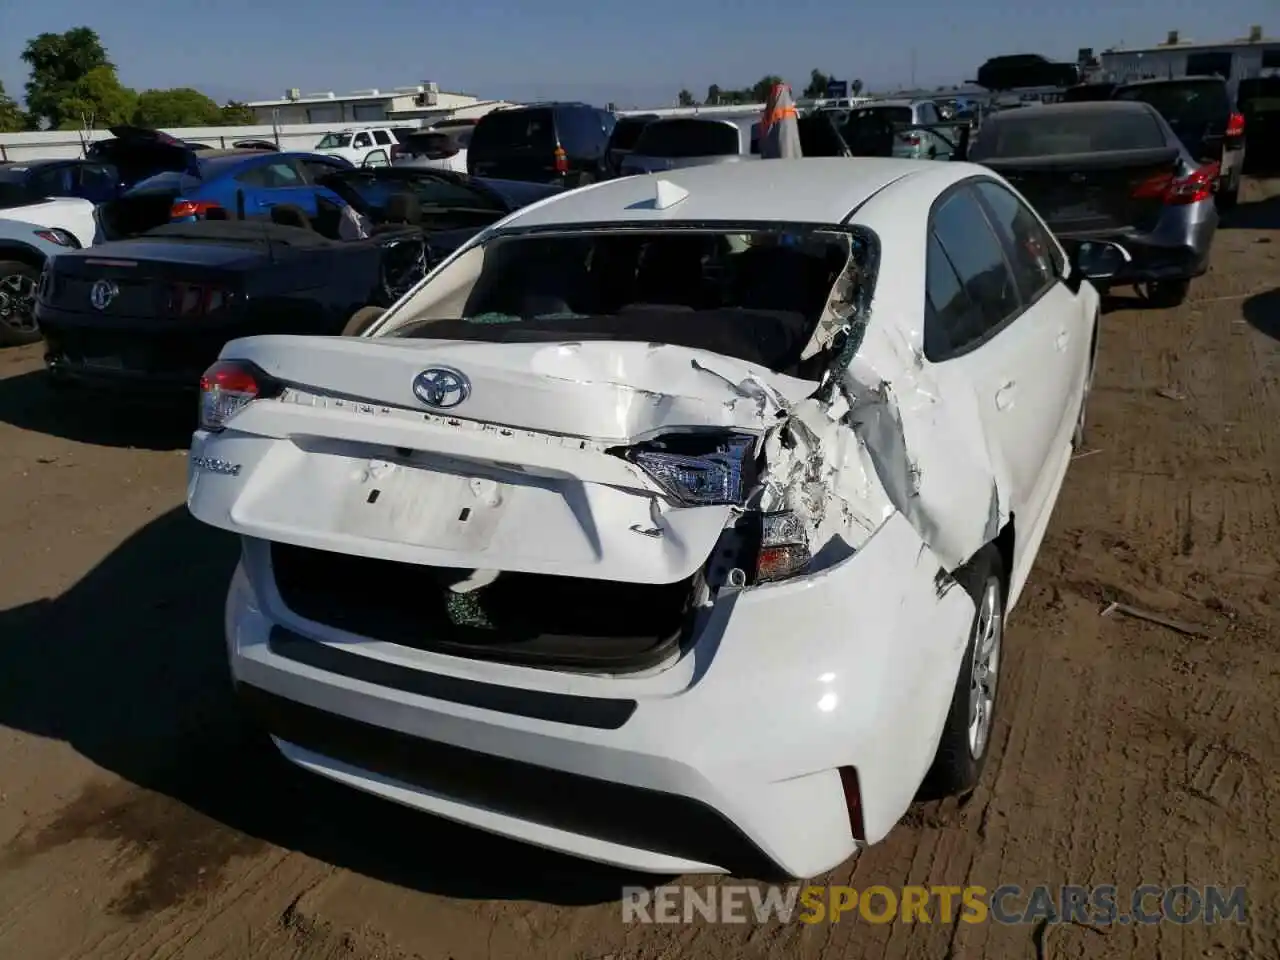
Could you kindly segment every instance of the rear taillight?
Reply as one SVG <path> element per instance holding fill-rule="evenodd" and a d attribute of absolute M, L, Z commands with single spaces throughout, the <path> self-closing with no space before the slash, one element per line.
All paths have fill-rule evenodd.
<path fill-rule="evenodd" d="M 568 173 L 568 160 L 566 152 L 561 146 L 556 146 L 554 153 L 554 159 L 555 171 L 558 173 Z"/>
<path fill-rule="evenodd" d="M 203 316 L 221 310 L 232 302 L 234 296 L 232 292 L 220 286 L 182 282 L 169 284 L 167 291 L 167 315 L 181 317 Z"/>
<path fill-rule="evenodd" d="M 211 432 L 221 431 L 232 417 L 254 400 L 278 396 L 283 385 L 249 361 L 221 360 L 209 367 L 200 379 L 199 428 Z"/>
<path fill-rule="evenodd" d="M 766 513 L 762 517 L 762 532 L 754 579 L 757 583 L 783 580 L 802 572 L 807 568 L 812 558 L 804 522 L 797 514 L 789 512 Z"/>
<path fill-rule="evenodd" d="M 1243 114 L 1238 112 L 1233 112 L 1230 116 L 1226 132 L 1226 136 L 1230 138 L 1234 138 L 1243 136 L 1245 129 L 1245 118 Z"/>
<path fill-rule="evenodd" d="M 203 215 L 213 208 L 221 208 L 219 203 L 208 201 L 177 200 L 172 204 L 170 212 L 170 219 L 176 219 L 199 216 Z"/>
<path fill-rule="evenodd" d="M 915 134 L 901 134 L 900 139 L 906 144 L 910 146 L 919 146 L 921 142 L 920 136 Z"/>
<path fill-rule="evenodd" d="M 1168 173 L 1155 175 L 1137 184 L 1132 191 L 1132 196 L 1137 199 L 1158 199 L 1166 205 L 1183 205 L 1197 202 L 1207 199 L 1213 195 L 1220 173 L 1220 166 L 1216 163 L 1210 163 L 1198 169 L 1188 176 L 1180 178 Z"/>

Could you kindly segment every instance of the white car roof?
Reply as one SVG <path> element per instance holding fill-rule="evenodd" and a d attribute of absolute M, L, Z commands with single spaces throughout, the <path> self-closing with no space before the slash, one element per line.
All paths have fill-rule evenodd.
<path fill-rule="evenodd" d="M 895 181 L 923 176 L 932 181 L 949 168 L 947 181 L 959 179 L 974 169 L 969 164 L 878 158 L 803 158 L 782 160 L 757 160 L 692 167 L 607 181 L 561 194 L 518 211 L 504 222 L 503 229 L 612 222 L 764 221 L 840 224 L 868 198 Z M 653 209 L 659 179 L 689 192 L 687 198 L 665 209 Z"/>

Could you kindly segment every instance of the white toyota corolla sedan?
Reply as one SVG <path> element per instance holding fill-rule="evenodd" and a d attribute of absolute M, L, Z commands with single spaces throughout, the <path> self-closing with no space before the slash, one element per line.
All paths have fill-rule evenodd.
<path fill-rule="evenodd" d="M 1030 571 L 1082 426 L 1096 345 L 1100 298 L 1088 281 L 1114 274 L 1124 252 L 1101 244 L 1067 255 L 1034 212 L 1000 177 L 976 165 L 866 159 L 804 159 L 697 168 L 599 183 L 524 208 L 467 243 L 357 338 L 252 337 L 229 343 L 201 381 L 200 425 L 191 447 L 188 506 L 199 520 L 241 535 L 244 549 L 226 601 L 226 632 L 232 675 L 244 701 L 289 760 L 316 773 L 414 808 L 533 844 L 636 870 L 814 876 L 888 834 L 920 789 L 971 790 L 989 753 L 1007 616 Z"/>

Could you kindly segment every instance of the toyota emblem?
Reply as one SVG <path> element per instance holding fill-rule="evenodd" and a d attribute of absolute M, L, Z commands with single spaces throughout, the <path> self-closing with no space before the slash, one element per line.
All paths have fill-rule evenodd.
<path fill-rule="evenodd" d="M 119 288 L 115 282 L 104 279 L 99 279 L 91 286 L 90 297 L 91 305 L 98 310 L 105 310 L 118 294 Z"/>
<path fill-rule="evenodd" d="M 415 395 L 424 405 L 440 409 L 449 409 L 459 405 L 469 397 L 471 390 L 471 383 L 468 377 L 460 371 L 449 367 L 434 367 L 423 371 L 414 378 L 412 388 Z"/>

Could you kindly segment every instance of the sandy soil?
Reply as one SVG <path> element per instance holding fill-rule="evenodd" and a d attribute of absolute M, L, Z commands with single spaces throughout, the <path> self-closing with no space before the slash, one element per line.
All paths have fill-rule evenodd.
<path fill-rule="evenodd" d="M 1079 883 L 1248 885 L 1248 924 L 1059 929 L 1038 949 L 1029 927 L 900 924 L 623 926 L 617 896 L 630 877 L 508 843 L 401 810 L 292 770 L 244 734 L 232 710 L 221 657 L 221 604 L 236 545 L 185 516 L 183 424 L 131 417 L 127 408 L 66 402 L 45 391 L 36 348 L 0 351 L 0 957 L 42 960 L 85 958 L 455 958 L 869 957 L 1280 957 L 1280 485 L 1280 181 L 1247 181 L 1240 208 L 1217 237 L 1213 268 L 1181 309 L 1157 312 L 1120 299 L 1105 316 L 1089 452 L 1073 465 L 1024 602 L 1011 621 L 1001 714 L 985 783 L 967 802 L 921 803 L 886 841 L 823 880 L 854 885 Z M 1194 624 L 1202 637 L 1099 611 L 1117 599 Z"/>

